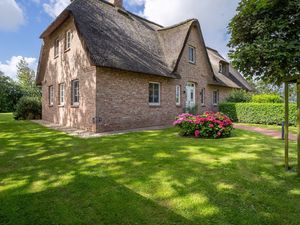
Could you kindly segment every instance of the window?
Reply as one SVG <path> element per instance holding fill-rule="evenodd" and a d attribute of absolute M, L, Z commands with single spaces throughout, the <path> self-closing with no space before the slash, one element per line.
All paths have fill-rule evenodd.
<path fill-rule="evenodd" d="M 62 84 L 59 84 L 59 105 L 64 105 L 65 100 L 64 99 L 64 83 L 60 83 Z"/>
<path fill-rule="evenodd" d="M 65 37 L 65 50 L 66 50 L 70 49 L 71 45 L 71 36 L 72 34 L 70 30 L 66 32 Z"/>
<path fill-rule="evenodd" d="M 52 84 L 50 87 L 49 85 L 48 95 L 49 101 L 49 105 L 52 106 L 53 106 L 54 100 L 54 89 Z"/>
<path fill-rule="evenodd" d="M 57 39 L 55 40 L 54 49 L 54 57 L 58 57 L 59 53 L 59 39 Z"/>
<path fill-rule="evenodd" d="M 201 91 L 200 96 L 201 94 L 201 105 L 204 106 L 205 104 L 205 89 L 204 87 Z"/>
<path fill-rule="evenodd" d="M 79 80 L 75 79 L 77 80 L 73 80 L 71 84 L 72 88 L 71 86 L 71 91 L 72 105 L 79 105 Z"/>
<path fill-rule="evenodd" d="M 181 89 L 180 85 L 176 85 L 176 105 L 180 105 L 180 98 L 181 90 L 179 89 Z"/>
<path fill-rule="evenodd" d="M 191 46 L 189 46 L 189 62 L 195 64 L 195 48 Z"/>
<path fill-rule="evenodd" d="M 149 104 L 152 105 L 160 105 L 160 84 L 158 83 L 149 83 Z"/>
<path fill-rule="evenodd" d="M 219 73 L 223 73 L 223 65 L 220 61 L 219 66 Z"/>
<path fill-rule="evenodd" d="M 219 101 L 219 91 L 217 90 L 215 91 L 213 91 L 213 104 L 214 106 L 218 105 Z"/>

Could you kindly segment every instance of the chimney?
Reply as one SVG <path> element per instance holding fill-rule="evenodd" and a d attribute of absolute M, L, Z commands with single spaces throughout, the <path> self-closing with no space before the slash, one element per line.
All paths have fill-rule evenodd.
<path fill-rule="evenodd" d="M 123 8 L 123 0 L 109 0 L 109 2 L 117 7 L 122 8 Z"/>

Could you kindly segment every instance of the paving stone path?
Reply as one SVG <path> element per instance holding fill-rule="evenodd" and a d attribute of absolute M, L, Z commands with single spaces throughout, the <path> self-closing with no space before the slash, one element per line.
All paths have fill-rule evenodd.
<path fill-rule="evenodd" d="M 252 126 L 248 126 L 244 125 L 234 124 L 234 128 L 250 131 L 258 132 L 259 133 L 269 136 L 281 139 L 282 137 L 282 135 L 280 131 L 271 130 L 269 129 L 256 127 Z M 289 140 L 297 141 L 297 135 L 295 134 L 289 133 Z"/>
<path fill-rule="evenodd" d="M 109 136 L 123 134 L 135 132 L 145 131 L 158 130 L 164 129 L 169 127 L 171 126 L 156 126 L 144 128 L 132 129 L 119 131 L 111 132 L 96 133 L 90 132 L 87 131 L 74 128 L 67 127 L 52 123 L 47 121 L 41 120 L 32 120 L 32 122 L 37 123 L 43 126 L 56 130 L 64 132 L 72 136 L 74 136 L 82 138 L 91 138 Z"/>

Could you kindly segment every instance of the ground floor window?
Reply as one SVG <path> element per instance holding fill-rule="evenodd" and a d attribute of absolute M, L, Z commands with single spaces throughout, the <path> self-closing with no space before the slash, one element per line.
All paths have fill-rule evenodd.
<path fill-rule="evenodd" d="M 215 106 L 219 104 L 219 92 L 220 91 L 217 90 L 213 91 L 213 105 L 215 105 Z"/>
<path fill-rule="evenodd" d="M 160 103 L 160 85 L 161 84 L 152 82 L 150 83 L 149 84 L 149 104 L 152 105 L 159 105 Z"/>
<path fill-rule="evenodd" d="M 181 95 L 180 97 L 181 92 L 181 88 L 180 85 L 176 85 L 176 105 L 180 105 L 181 101 L 180 103 L 180 99 Z"/>
<path fill-rule="evenodd" d="M 201 99 L 201 105 L 204 106 L 205 104 L 205 88 L 203 88 L 200 93 Z"/>
<path fill-rule="evenodd" d="M 79 81 L 77 78 L 76 80 L 72 80 L 71 87 L 71 93 L 72 101 L 72 105 L 79 105 Z"/>
<path fill-rule="evenodd" d="M 64 105 L 65 100 L 64 99 L 64 90 L 65 86 L 64 83 L 60 83 L 62 84 L 59 84 L 59 105 Z"/>
<path fill-rule="evenodd" d="M 52 106 L 53 106 L 54 102 L 54 89 L 52 84 L 51 87 L 50 85 L 48 91 L 49 105 Z"/>

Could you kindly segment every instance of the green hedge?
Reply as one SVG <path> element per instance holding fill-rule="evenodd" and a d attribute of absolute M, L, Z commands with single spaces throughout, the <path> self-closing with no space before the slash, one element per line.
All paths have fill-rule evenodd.
<path fill-rule="evenodd" d="M 233 121 L 238 122 L 244 123 L 265 124 L 281 124 L 284 120 L 284 103 L 221 103 L 219 109 L 220 111 L 230 117 Z M 295 103 L 290 103 L 289 108 L 289 120 L 291 125 L 296 125 L 297 115 L 297 108 Z"/>

